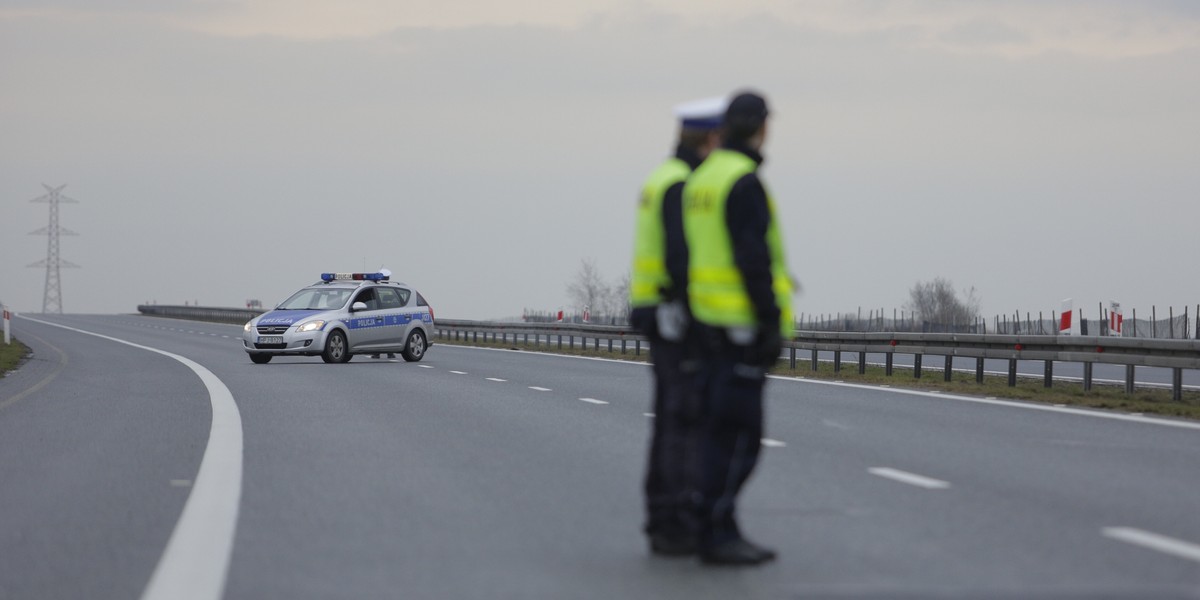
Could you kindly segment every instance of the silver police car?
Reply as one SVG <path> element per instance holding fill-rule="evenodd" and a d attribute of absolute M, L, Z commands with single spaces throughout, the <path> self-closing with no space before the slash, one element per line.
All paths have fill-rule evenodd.
<path fill-rule="evenodd" d="M 421 361 L 432 342 L 434 317 L 432 309 L 421 295 L 405 284 L 390 281 L 390 272 L 384 270 L 377 273 L 323 273 L 320 281 L 298 291 L 271 311 L 253 319 L 244 325 L 243 344 L 252 362 L 259 364 L 268 363 L 273 357 L 284 355 L 321 356 L 326 363 L 347 363 L 355 354 L 390 355 L 399 352 L 407 362 Z"/>

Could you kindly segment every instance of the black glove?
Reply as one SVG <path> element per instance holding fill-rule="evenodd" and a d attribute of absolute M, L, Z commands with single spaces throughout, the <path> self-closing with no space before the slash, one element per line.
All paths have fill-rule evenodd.
<path fill-rule="evenodd" d="M 751 348 L 751 363 L 766 368 L 773 367 L 780 357 L 783 345 L 782 337 L 778 328 L 763 328 L 758 331 L 754 344 Z"/>

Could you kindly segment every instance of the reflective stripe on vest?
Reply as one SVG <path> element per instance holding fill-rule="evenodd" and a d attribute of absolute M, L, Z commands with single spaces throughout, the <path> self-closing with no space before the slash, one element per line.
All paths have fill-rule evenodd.
<path fill-rule="evenodd" d="M 691 171 L 688 163 L 673 157 L 661 165 L 651 174 L 643 187 L 636 220 L 634 255 L 630 286 L 630 302 L 633 307 L 655 306 L 662 301 L 662 290 L 669 287 L 671 283 L 666 267 L 665 235 L 662 211 L 665 193 L 672 185 L 684 181 Z"/>
<path fill-rule="evenodd" d="M 714 151 L 688 179 L 683 192 L 684 229 L 689 251 L 689 274 L 688 295 L 693 315 L 699 322 L 722 327 L 753 327 L 758 325 L 753 305 L 746 291 L 742 275 L 735 263 L 733 249 L 726 218 L 726 206 L 732 186 L 745 175 L 756 171 L 758 165 L 753 159 L 739 152 L 720 149 Z M 792 306 L 793 285 L 787 267 L 772 198 L 768 191 L 767 198 L 770 217 L 766 237 L 771 263 L 775 301 L 781 312 L 780 327 L 785 339 L 790 339 L 794 328 Z"/>

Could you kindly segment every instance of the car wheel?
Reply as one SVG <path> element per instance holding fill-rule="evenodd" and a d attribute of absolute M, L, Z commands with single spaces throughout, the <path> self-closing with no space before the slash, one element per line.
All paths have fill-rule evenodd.
<path fill-rule="evenodd" d="M 269 363 L 272 358 L 272 355 L 264 353 L 249 353 L 250 360 L 255 364 L 264 364 Z"/>
<path fill-rule="evenodd" d="M 414 330 L 410 335 L 404 350 L 402 352 L 402 357 L 408 362 L 415 362 L 420 361 L 423 357 L 427 348 L 426 339 L 424 333 L 419 330 Z"/>
<path fill-rule="evenodd" d="M 345 335 L 339 330 L 334 330 L 328 335 L 324 351 L 321 356 L 326 363 L 343 363 L 348 362 L 351 358 L 347 341 Z"/>

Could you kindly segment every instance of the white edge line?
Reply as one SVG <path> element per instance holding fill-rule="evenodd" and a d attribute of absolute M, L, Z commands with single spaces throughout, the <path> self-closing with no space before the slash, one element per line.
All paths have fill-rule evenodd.
<path fill-rule="evenodd" d="M 1195 430 L 1200 431 L 1200 422 L 1179 421 L 1116 413 L 1103 412 L 1099 410 L 1089 410 L 1004 400 L 973 397 L 942 393 L 935 394 L 918 390 L 911 390 L 893 387 L 884 389 L 877 386 L 847 383 L 837 383 L 814 379 L 799 379 L 789 376 L 769 375 L 768 378 L 805 384 L 825 385 L 867 390 L 875 390 L 881 392 L 959 401 L 1043 411 L 1130 422 Z"/>
<path fill-rule="evenodd" d="M 241 418 L 236 402 L 227 387 L 208 369 L 182 356 L 112 337 L 46 321 L 24 317 L 31 321 L 105 339 L 166 356 L 184 364 L 200 378 L 209 392 L 212 414 L 209 436 L 200 466 L 178 521 L 141 598 L 145 600 L 193 599 L 216 600 L 222 597 L 231 556 L 239 509 L 243 461 L 243 435 Z"/>
<path fill-rule="evenodd" d="M 943 481 L 892 468 L 880 467 L 868 469 L 868 472 L 874 475 L 895 481 L 927 489 L 945 489 L 951 487 L 948 482 Z"/>
<path fill-rule="evenodd" d="M 1195 544 L 1134 528 L 1126 527 L 1107 527 L 1102 530 L 1103 535 L 1110 538 L 1193 561 L 1200 562 L 1200 545 Z"/>

